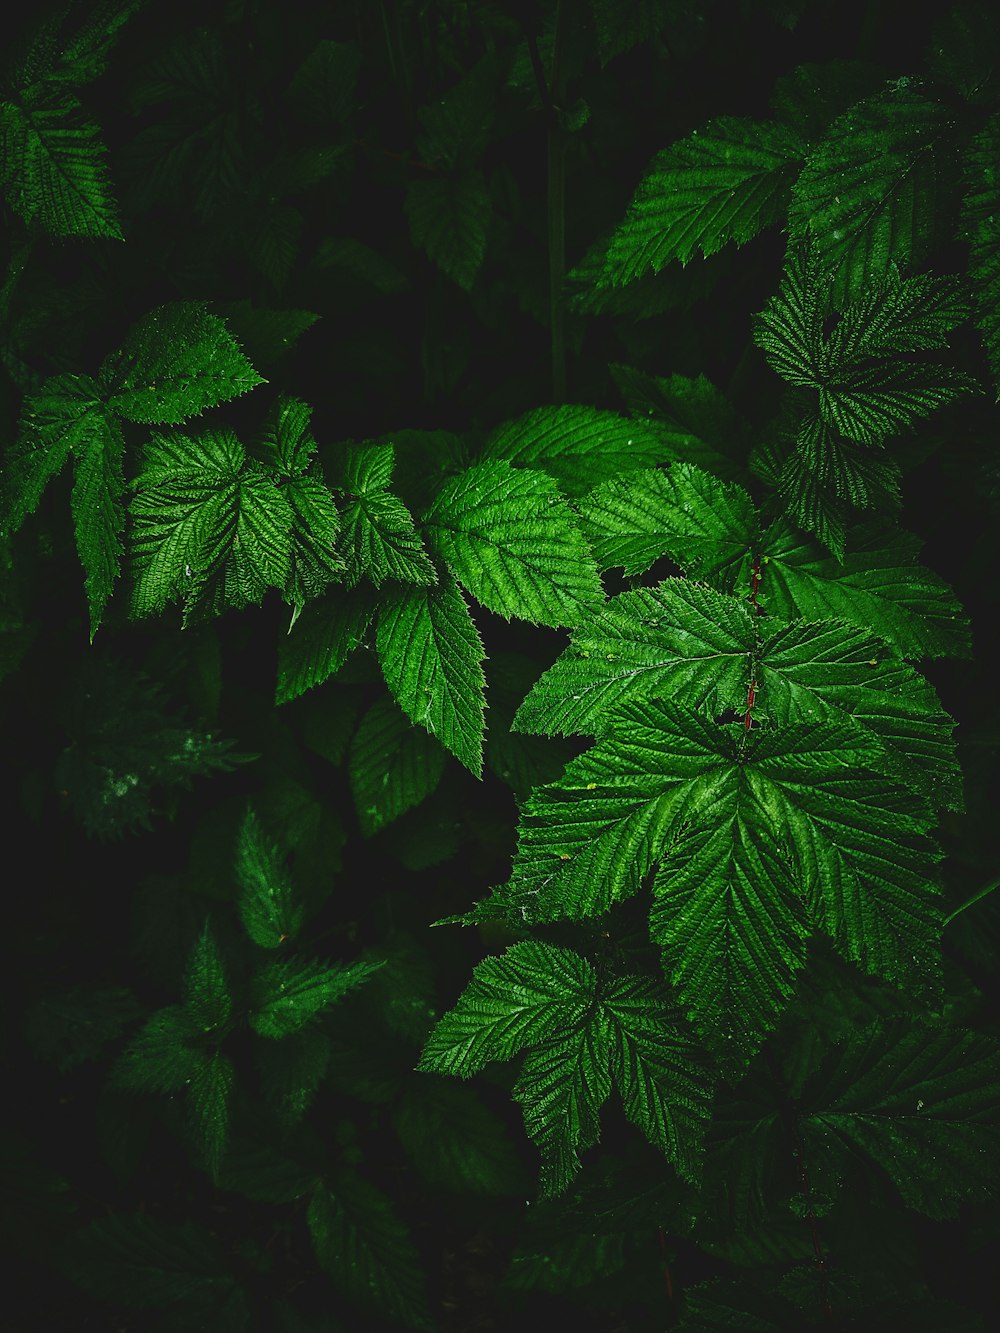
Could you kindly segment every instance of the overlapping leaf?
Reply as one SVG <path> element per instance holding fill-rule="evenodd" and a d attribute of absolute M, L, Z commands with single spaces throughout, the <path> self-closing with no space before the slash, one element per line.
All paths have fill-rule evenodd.
<path fill-rule="evenodd" d="M 434 567 L 423 548 L 411 515 L 401 500 L 388 489 L 394 466 L 394 450 L 391 444 L 378 444 L 351 451 L 347 464 L 347 486 L 350 496 L 343 515 L 344 536 L 348 566 L 348 582 L 354 586 L 364 576 L 377 586 L 390 579 L 419 584 L 433 584 L 437 578 Z"/>
<path fill-rule="evenodd" d="M 759 548 L 763 551 L 761 600 L 769 614 L 788 619 L 798 616 L 811 620 L 838 618 L 876 634 L 901 657 L 917 659 L 926 656 L 968 656 L 970 651 L 969 624 L 949 584 L 917 561 L 921 543 L 911 534 L 877 520 L 860 526 L 851 532 L 851 549 L 842 562 L 824 555 L 813 541 L 793 531 L 785 520 L 778 520 L 764 532 Z"/>
<path fill-rule="evenodd" d="M 145 424 L 176 424 L 244 393 L 264 382 L 246 359 L 222 320 L 197 302 L 175 302 L 155 308 L 133 326 L 120 350 L 105 359 L 99 377 L 102 392 L 112 410 L 130 420 Z"/>
<path fill-rule="evenodd" d="M 408 188 L 405 203 L 412 239 L 442 271 L 466 291 L 470 291 L 485 258 L 487 235 L 492 209 L 489 193 L 481 169 L 473 168 L 457 174 L 413 181 Z"/>
<path fill-rule="evenodd" d="M 362 832 L 367 836 L 376 832 L 422 801 L 437 787 L 444 769 L 445 753 L 432 735 L 414 728 L 393 700 L 386 698 L 375 702 L 362 719 L 352 743 L 348 766 L 352 792 Z"/>
<path fill-rule="evenodd" d="M 146 449 L 132 504 L 133 616 L 144 616 L 160 611 L 178 594 L 185 598 L 185 620 L 260 601 L 269 586 L 284 589 L 290 576 L 292 511 L 272 476 L 247 461 L 245 449 L 230 430 L 207 430 L 199 436 L 154 435 Z"/>
<path fill-rule="evenodd" d="M 629 575 L 643 573 L 660 557 L 667 555 L 692 577 L 729 589 L 757 532 L 756 512 L 748 493 L 736 484 L 727 484 L 699 468 L 685 463 L 676 463 L 663 470 L 646 470 L 604 482 L 579 500 L 580 523 L 601 569 L 620 567 Z"/>
<path fill-rule="evenodd" d="M 632 200 L 628 215 L 608 244 L 600 286 L 626 285 L 651 270 L 658 272 L 673 259 L 685 264 L 697 250 L 708 257 L 728 243 L 743 244 L 765 227 L 781 221 L 788 203 L 789 191 L 804 153 L 804 145 L 794 130 L 777 123 L 722 117 L 658 154 Z"/>
<path fill-rule="evenodd" d="M 1000 1177 L 1000 1137 L 997 1130 L 997 1114 L 1000 1109 L 1000 1056 L 995 1039 L 978 1033 L 896 1019 L 869 1026 L 832 1051 L 803 1090 L 801 1102 L 804 1125 L 816 1152 L 831 1152 L 831 1134 L 843 1153 L 862 1154 L 884 1169 L 909 1206 L 938 1219 L 956 1217 L 961 1200 L 989 1197 Z"/>
<path fill-rule="evenodd" d="M 333 676 L 363 641 L 374 616 L 374 606 L 362 590 L 338 589 L 334 592 L 310 602 L 279 645 L 275 701 L 280 704 L 289 702 Z"/>
<path fill-rule="evenodd" d="M 450 578 L 443 578 L 434 589 L 405 589 L 386 601 L 380 611 L 377 632 L 377 651 L 385 680 L 397 702 L 412 722 L 427 729 L 477 777 L 481 774 L 484 731 L 485 681 L 482 665 L 485 650 L 461 592 Z"/>
<path fill-rule="evenodd" d="M 681 1029 L 678 1012 L 667 1003 L 661 990 L 646 979 L 623 977 L 601 984 L 588 960 L 567 949 L 529 939 L 481 962 L 454 1009 L 443 1015 L 427 1040 L 418 1069 L 468 1078 L 492 1061 L 506 1061 L 527 1049 L 514 1094 L 523 1108 L 527 1131 L 542 1152 L 542 1195 L 562 1193 L 579 1169 L 578 1153 L 596 1143 L 600 1130 L 599 1111 L 616 1083 L 629 1117 L 687 1180 L 696 1180 L 700 1165 L 700 1142 L 708 1112 L 710 1085 L 705 1065 Z"/>
<path fill-rule="evenodd" d="M 623 704 L 594 748 L 569 765 L 561 782 L 538 790 L 524 805 L 512 877 L 490 905 L 517 920 L 577 919 L 598 914 L 636 891 L 649 871 L 660 861 L 651 923 L 669 970 L 704 1036 L 724 1061 L 747 1059 L 786 1003 L 807 935 L 818 928 L 832 936 L 842 952 L 866 969 L 900 983 L 932 968 L 942 916 L 933 877 L 937 851 L 927 836 L 931 811 L 901 787 L 879 775 L 880 747 L 856 726 L 814 721 L 745 733 L 670 700 Z"/>
<path fill-rule="evenodd" d="M 564 492 L 572 496 L 584 493 L 598 482 L 664 461 L 665 451 L 659 432 L 616 413 L 581 405 L 536 408 L 497 428 L 486 441 L 482 457 L 486 459 L 505 459 L 517 466 L 542 469 L 554 477 Z"/>
<path fill-rule="evenodd" d="M 603 596 L 598 574 L 570 507 L 562 498 L 554 481 L 542 471 L 514 467 L 503 459 L 481 461 L 446 483 L 423 519 L 428 539 L 462 585 L 483 605 L 506 618 L 514 617 L 552 626 L 576 624 Z"/>
<path fill-rule="evenodd" d="M 837 117 L 810 156 L 793 187 L 793 201 L 789 214 L 793 238 L 810 234 L 834 280 L 833 297 L 840 304 L 861 298 L 872 281 L 880 281 L 893 263 L 912 268 L 925 264 L 933 241 L 942 163 L 947 157 L 947 137 L 953 128 L 946 106 L 927 97 L 903 78 L 887 90 L 864 100 Z"/>

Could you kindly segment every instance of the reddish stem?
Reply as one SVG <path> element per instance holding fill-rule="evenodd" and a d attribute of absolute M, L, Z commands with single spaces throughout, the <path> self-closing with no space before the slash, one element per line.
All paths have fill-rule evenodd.
<path fill-rule="evenodd" d="M 760 556 L 756 554 L 752 564 L 750 590 L 750 600 L 755 612 L 759 609 L 757 600 L 760 581 Z M 749 731 L 752 720 L 752 711 L 756 700 L 757 682 L 752 676 L 749 684 L 743 723 L 744 730 Z"/>

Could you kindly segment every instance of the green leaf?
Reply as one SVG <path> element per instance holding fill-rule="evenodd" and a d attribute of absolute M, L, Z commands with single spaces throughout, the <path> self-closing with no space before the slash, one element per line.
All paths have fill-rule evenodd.
<path fill-rule="evenodd" d="M 482 667 L 484 652 L 480 637 L 461 592 L 450 578 L 443 578 L 434 589 L 402 590 L 384 604 L 378 616 L 377 650 L 385 681 L 400 706 L 413 723 L 424 727 L 477 777 L 481 775 L 484 731 L 485 679 Z"/>
<path fill-rule="evenodd" d="M 663 470 L 647 470 L 604 482 L 580 500 L 579 509 L 582 527 L 601 569 L 621 567 L 627 575 L 644 573 L 657 559 L 667 555 L 693 578 L 730 590 L 747 550 L 753 545 L 757 531 L 756 511 L 747 492 L 737 485 L 728 485 L 691 464 L 676 463 Z"/>
<path fill-rule="evenodd" d="M 383 699 L 375 702 L 362 719 L 353 741 L 349 761 L 349 776 L 356 809 L 363 836 L 370 836 L 422 801 L 436 789 L 444 768 L 445 756 L 441 746 L 430 736 L 414 728 L 392 699 Z"/>
<path fill-rule="evenodd" d="M 24 1015 L 24 1035 L 34 1054 L 64 1073 L 96 1058 L 109 1042 L 119 1037 L 125 1027 L 142 1015 L 142 1011 L 131 991 L 123 987 L 92 988 L 77 986 L 65 992 L 46 995 L 31 1004 Z"/>
<path fill-rule="evenodd" d="M 563 1193 L 579 1169 L 578 1152 L 595 1145 L 600 1133 L 599 1111 L 611 1092 L 613 1073 L 630 1117 L 686 1178 L 697 1175 L 701 1139 L 709 1107 L 709 1083 L 703 1059 L 677 1029 L 678 1013 L 665 1005 L 661 992 L 644 980 L 624 977 L 601 986 L 591 963 L 571 950 L 528 939 L 478 964 L 456 1007 L 440 1019 L 429 1037 L 417 1069 L 468 1078 L 493 1060 L 510 1060 L 525 1046 L 528 1050 L 513 1094 L 522 1106 L 527 1132 L 542 1152 L 542 1197 Z"/>
<path fill-rule="evenodd" d="M 511 1060 L 525 1046 L 540 1046 L 563 1032 L 581 1026 L 595 998 L 596 976 L 588 961 L 572 951 L 535 940 L 527 940 L 509 947 L 503 955 L 487 957 L 474 968 L 471 980 L 454 1007 L 440 1019 L 426 1042 L 417 1070 L 467 1078 L 481 1071 L 489 1062 Z"/>
<path fill-rule="evenodd" d="M 100 407 L 100 391 L 95 381 L 88 376 L 64 374 L 47 378 L 37 392 L 26 397 L 22 409 L 17 439 L 9 453 L 4 467 L 3 500 L 4 529 L 9 534 L 16 532 L 27 517 L 35 511 L 48 484 L 62 469 L 71 454 L 104 428 L 106 421 Z"/>
<path fill-rule="evenodd" d="M 237 907 L 248 937 L 262 948 L 276 949 L 287 940 L 294 940 L 301 926 L 304 909 L 296 902 L 291 878 L 276 845 L 267 839 L 253 808 L 249 807 L 240 829 L 236 855 L 236 876 L 241 892 Z"/>
<path fill-rule="evenodd" d="M 235 1075 L 233 1062 L 216 1050 L 200 1066 L 192 1078 L 188 1089 L 196 1141 L 204 1162 L 213 1180 L 217 1182 L 221 1160 L 228 1138 L 230 1102 Z"/>
<path fill-rule="evenodd" d="M 119 423 L 106 412 L 90 415 L 86 437 L 81 434 L 74 442 L 75 473 L 72 501 L 72 510 L 78 553 L 85 572 L 85 583 L 90 614 L 90 638 L 94 639 L 115 582 L 121 571 L 122 538 L 125 522 L 123 495 L 125 488 L 123 463 L 125 444 Z"/>
<path fill-rule="evenodd" d="M 538 680 L 516 714 L 513 725 L 517 730 L 552 734 L 599 734 L 609 711 L 628 699 L 668 696 L 681 703 L 697 705 L 710 698 L 717 713 L 744 704 L 749 682 L 749 659 L 754 643 L 751 610 L 740 601 L 683 579 L 669 579 L 654 589 L 636 589 L 613 598 L 597 616 L 573 633 L 571 644 Z"/>
<path fill-rule="evenodd" d="M 471 291 L 485 257 L 487 234 L 492 212 L 491 202 L 482 171 L 474 168 L 456 175 L 440 176 L 413 181 L 408 186 L 404 204 L 414 244 L 425 252 L 440 269 L 466 291 Z"/>
<path fill-rule="evenodd" d="M 509 462 L 499 459 L 478 463 L 446 483 L 423 519 L 429 541 L 467 591 L 487 608 L 508 619 L 514 616 L 539 624 L 558 626 L 578 623 L 586 611 L 604 598 L 599 576 L 570 509 L 552 479 L 543 472 L 514 468 Z"/>
<path fill-rule="evenodd" d="M 954 723 L 942 708 L 933 688 L 912 668 L 889 653 L 884 644 L 863 629 L 839 620 L 814 623 L 798 622 L 773 630 L 760 647 L 756 668 L 758 690 L 767 717 L 778 725 L 810 719 L 852 724 L 876 736 L 885 753 L 886 773 L 941 806 L 962 808 L 962 780 L 951 736 Z"/>
<path fill-rule="evenodd" d="M 878 635 L 902 658 L 951 655 L 965 657 L 971 653 L 968 624 L 948 583 L 916 561 L 920 545 L 918 538 L 876 520 L 852 530 L 851 550 L 842 563 L 823 555 L 815 543 L 794 531 L 780 518 L 762 536 L 761 601 L 768 613 L 788 620 L 797 616 L 811 620 L 838 618 Z"/>
<path fill-rule="evenodd" d="M 211 1327 L 223 1333 L 236 1333 L 250 1316 L 246 1298 L 227 1269 L 218 1243 L 209 1232 L 188 1220 L 178 1225 L 140 1214 L 129 1216 L 115 1214 L 90 1223 L 69 1248 L 69 1269 L 75 1281 L 89 1293 L 117 1306 L 164 1309 L 182 1314 L 196 1327 Z"/>
<path fill-rule="evenodd" d="M 578 1153 L 594 1146 L 600 1135 L 600 1109 L 611 1093 L 610 1062 L 616 1034 L 603 1008 L 598 1007 L 586 1023 L 567 1033 L 558 1033 L 544 1045 L 528 1050 L 513 1094 L 523 1107 L 526 1132 L 539 1148 L 542 1158 L 540 1183 L 542 1199 L 552 1197 L 565 1191 L 580 1168 Z"/>
<path fill-rule="evenodd" d="M 870 281 L 882 279 L 893 262 L 912 270 L 925 264 L 934 240 L 934 219 L 939 206 L 942 168 L 953 123 L 944 105 L 921 94 L 903 78 L 884 92 L 864 100 L 835 119 L 811 155 L 794 185 L 789 218 L 793 240 L 810 234 L 823 261 L 834 277 L 833 297 L 839 306 L 863 296 Z"/>
<path fill-rule="evenodd" d="M 614 1026 L 616 1035 L 613 1070 L 626 1115 L 676 1168 L 682 1178 L 697 1185 L 701 1175 L 701 1138 L 711 1112 L 711 1085 L 706 1058 L 685 1032 L 681 1012 L 668 1000 L 665 988 L 649 978 L 626 976 L 617 979 L 604 993 L 601 1000 Z"/>
<path fill-rule="evenodd" d="M 338 589 L 308 604 L 278 646 L 278 671 L 275 698 L 277 704 L 287 703 L 332 677 L 364 640 L 374 614 L 374 607 L 363 591 Z"/>
<path fill-rule="evenodd" d="M 133 326 L 119 351 L 107 357 L 101 367 L 99 382 L 110 407 L 127 419 L 144 424 L 176 424 L 234 398 L 265 382 L 247 361 L 223 321 L 197 302 L 174 302 L 153 309 Z"/>
<path fill-rule="evenodd" d="M 393 1111 L 393 1126 L 410 1162 L 432 1188 L 487 1195 L 511 1195 L 520 1192 L 524 1171 L 511 1145 L 507 1131 L 500 1117 L 486 1107 L 472 1087 L 426 1079 L 407 1089 Z"/>
<path fill-rule="evenodd" d="M 344 1169 L 314 1191 L 308 1209 L 308 1225 L 319 1263 L 346 1296 L 359 1305 L 417 1329 L 431 1329 L 419 1259 L 406 1227 L 396 1216 L 389 1198 L 356 1172 Z"/>
<path fill-rule="evenodd" d="M 377 586 L 389 579 L 425 585 L 436 582 L 436 572 L 422 545 L 411 515 L 401 500 L 387 489 L 393 473 L 395 456 L 392 444 L 378 444 L 350 450 L 347 463 L 349 499 L 343 514 L 344 537 L 347 554 L 349 583 L 354 585 L 364 576 Z"/>
<path fill-rule="evenodd" d="M 580 405 L 538 407 L 497 428 L 487 439 L 482 455 L 483 460 L 504 459 L 518 467 L 537 468 L 549 473 L 569 496 L 583 494 L 598 482 L 659 463 L 669 455 L 658 432 L 642 422 L 630 420 L 617 413 Z"/>
<path fill-rule="evenodd" d="M 628 365 L 611 363 L 609 370 L 632 416 L 641 420 L 646 427 L 658 433 L 665 446 L 662 460 L 698 465 L 724 480 L 736 479 L 744 472 L 738 458 L 746 451 L 745 430 L 728 400 L 703 374 L 693 378 L 677 374 L 666 377 L 650 376 Z"/>
<path fill-rule="evenodd" d="M 292 514 L 287 501 L 271 477 L 247 464 L 244 447 L 229 430 L 208 430 L 197 437 L 154 435 L 146 449 L 131 508 L 133 521 L 132 550 L 134 577 L 132 612 L 136 618 L 162 610 L 171 598 L 184 594 L 186 624 L 196 617 L 219 613 L 226 606 L 240 607 L 260 601 L 268 587 L 284 588 L 290 575 Z"/>
<path fill-rule="evenodd" d="M 352 109 L 357 74 L 363 56 L 355 43 L 320 39 L 296 72 L 288 88 L 288 97 L 295 112 L 306 120 L 326 128 L 340 122 Z"/>
<path fill-rule="evenodd" d="M 975 308 L 975 322 L 980 331 L 999 400 L 1000 398 L 1000 265 L 1000 195 L 996 175 L 997 156 L 1000 151 L 1000 115 L 994 115 L 972 140 L 964 156 L 963 171 L 967 188 L 961 212 L 961 234 L 970 246 L 968 270 Z"/>
<path fill-rule="evenodd" d="M 11 205 L 28 223 L 38 221 L 44 229 L 56 237 L 105 237 L 122 240 L 117 208 L 110 188 L 105 149 L 98 127 L 90 121 L 78 99 L 69 91 L 38 84 L 25 90 L 16 100 L 0 99 L 0 141 L 5 149 L 0 158 L 0 178 Z"/>
<path fill-rule="evenodd" d="M 261 1036 L 278 1040 L 297 1031 L 312 1019 L 366 979 L 382 963 L 362 963 L 325 965 L 316 960 L 291 958 L 268 964 L 257 973 L 252 982 L 249 1020 L 251 1028 Z"/>
<path fill-rule="evenodd" d="M 686 264 L 697 250 L 708 257 L 730 242 L 741 246 L 766 227 L 783 220 L 790 189 L 805 148 L 796 132 L 775 122 L 759 122 L 723 116 L 658 154 L 630 203 L 628 215 L 610 241 L 599 286 L 621 286 L 642 277 L 649 269 L 658 272 L 674 259 Z"/>
<path fill-rule="evenodd" d="M 907 1205 L 936 1219 L 956 1218 L 962 1200 L 988 1198 L 1000 1178 L 1000 1138 L 997 1131 L 997 1112 L 1000 1107 L 1000 1057 L 995 1039 L 981 1034 L 898 1019 L 867 1026 L 830 1054 L 802 1092 L 801 1112 L 808 1135 L 830 1149 L 830 1137 L 853 1157 L 859 1153 L 875 1162 L 889 1175 Z"/>
<path fill-rule="evenodd" d="M 862 444 L 878 445 L 961 394 L 978 388 L 970 378 L 935 360 L 904 355 L 946 347 L 948 331 L 965 318 L 966 306 L 955 280 L 916 275 L 903 280 L 894 266 L 867 279 L 863 291 L 837 319 L 829 335 L 822 331 L 830 279 L 815 246 L 790 252 L 779 290 L 755 319 L 754 338 L 775 370 L 793 385 L 816 389 L 818 413 L 827 426 Z"/>
<path fill-rule="evenodd" d="M 593 917 L 637 891 L 646 874 L 660 861 L 650 928 L 664 950 L 664 963 L 705 1040 L 727 1066 L 746 1062 L 786 1005 L 811 927 L 826 931 L 846 956 L 898 985 L 934 972 L 941 917 L 933 868 L 939 854 L 926 835 L 933 821 L 925 805 L 876 773 L 875 745 L 854 727 L 809 723 L 756 732 L 721 725 L 671 699 L 622 705 L 595 747 L 569 764 L 561 781 L 535 792 L 523 806 L 517 851 L 508 884 L 498 892 L 500 912 L 515 922 Z"/>
<path fill-rule="evenodd" d="M 226 1027 L 232 1011 L 232 1000 L 220 951 L 208 921 L 190 955 L 185 981 L 184 1011 L 195 1030 L 205 1033 L 216 1033 Z"/>
<path fill-rule="evenodd" d="M 117 1086 L 134 1091 L 174 1092 L 189 1084 L 204 1063 L 205 1052 L 189 1044 L 196 1034 L 192 1020 L 183 1007 L 175 1004 L 153 1014 L 126 1047 L 115 1066 L 113 1081 Z"/>

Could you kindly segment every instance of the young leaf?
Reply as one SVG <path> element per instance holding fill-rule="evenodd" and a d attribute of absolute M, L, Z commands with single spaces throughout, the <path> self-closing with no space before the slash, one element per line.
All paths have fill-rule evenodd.
<path fill-rule="evenodd" d="M 553 480 L 543 472 L 513 466 L 499 459 L 477 463 L 445 484 L 423 519 L 429 541 L 467 591 L 487 608 L 508 619 L 514 616 L 536 623 L 557 626 L 578 623 L 585 612 L 603 599 L 599 576 L 572 514 Z"/>
<path fill-rule="evenodd" d="M 232 1009 L 232 1001 L 221 953 L 208 921 L 190 955 L 185 982 L 184 1011 L 196 1031 L 203 1033 L 217 1033 L 227 1025 Z"/>
<path fill-rule="evenodd" d="M 260 1035 L 272 1039 L 279 1039 L 297 1031 L 313 1018 L 367 978 L 381 963 L 362 963 L 327 965 L 297 957 L 268 964 L 257 973 L 251 987 L 250 1027 Z"/>
<path fill-rule="evenodd" d="M 354 738 L 349 759 L 349 775 L 356 808 L 363 835 L 370 836 L 425 799 L 437 786 L 444 768 L 445 753 L 434 738 L 414 728 L 392 699 L 377 700 L 363 718 Z"/>
<path fill-rule="evenodd" d="M 435 588 L 400 591 L 380 609 L 377 633 L 377 652 L 387 685 L 409 719 L 429 731 L 477 777 L 481 775 L 484 731 L 485 679 L 482 667 L 483 645 L 461 592 L 450 578 L 443 578 Z"/>
<path fill-rule="evenodd" d="M 756 513 L 748 492 L 736 484 L 728 485 L 698 467 L 677 462 L 664 470 L 646 470 L 604 482 L 579 501 L 580 522 L 600 569 L 622 567 L 627 575 L 644 573 L 658 559 L 666 554 L 690 576 L 730 591 L 747 550 L 753 545 L 757 530 Z"/>
<path fill-rule="evenodd" d="M 347 465 L 347 483 L 350 497 L 343 515 L 344 537 L 347 554 L 349 584 L 353 586 L 364 576 L 377 586 L 389 579 L 425 585 L 436 582 L 436 572 L 422 545 L 411 515 L 401 500 L 387 489 L 394 468 L 394 451 L 391 444 L 379 444 L 351 451 Z"/>
<path fill-rule="evenodd" d="M 250 806 L 241 826 L 236 855 L 236 878 L 241 890 L 238 906 L 241 919 L 250 939 L 262 948 L 277 948 L 288 939 L 294 940 L 301 926 L 303 911 L 301 905 L 295 903 L 291 878 L 276 846 L 267 839 L 254 810 Z"/>
<path fill-rule="evenodd" d="M 483 460 L 504 459 L 516 466 L 541 469 L 553 476 L 564 492 L 571 496 L 582 494 L 596 483 L 640 468 L 653 466 L 667 457 L 660 434 L 643 422 L 630 420 L 616 413 L 581 405 L 534 408 L 520 417 L 497 428 L 487 439 L 482 455 Z"/>
<path fill-rule="evenodd" d="M 153 309 L 133 326 L 119 351 L 105 358 L 98 381 L 110 407 L 125 418 L 144 424 L 176 424 L 234 398 L 265 382 L 248 362 L 222 320 L 197 302 L 174 302 Z"/>
<path fill-rule="evenodd" d="M 766 227 L 783 220 L 791 185 L 806 148 L 794 130 L 774 122 L 758 122 L 723 116 L 658 154 L 629 206 L 629 213 L 609 244 L 599 286 L 626 285 L 651 270 L 658 272 L 674 259 L 686 263 L 697 250 L 709 257 L 729 242 L 742 245 Z"/>
<path fill-rule="evenodd" d="M 432 1325 L 428 1315 L 419 1260 L 405 1225 L 396 1217 L 390 1199 L 358 1173 L 344 1168 L 314 1191 L 308 1208 L 308 1225 L 319 1263 L 349 1299 L 414 1329 L 430 1329 Z"/>

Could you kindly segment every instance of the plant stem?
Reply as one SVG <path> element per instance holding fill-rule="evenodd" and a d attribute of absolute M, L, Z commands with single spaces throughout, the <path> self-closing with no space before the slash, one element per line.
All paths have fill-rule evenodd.
<path fill-rule="evenodd" d="M 744 732 L 749 731 L 752 724 L 752 712 L 756 699 L 757 684 L 752 667 L 743 720 Z M 751 571 L 751 583 L 750 600 L 756 614 L 759 608 L 757 599 L 760 580 L 760 556 L 755 554 Z"/>

